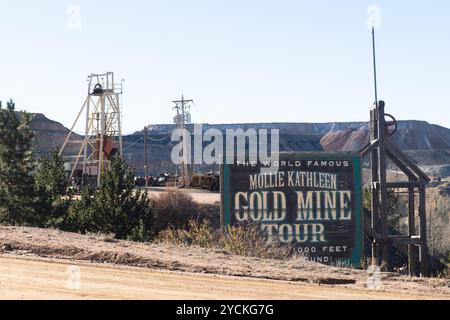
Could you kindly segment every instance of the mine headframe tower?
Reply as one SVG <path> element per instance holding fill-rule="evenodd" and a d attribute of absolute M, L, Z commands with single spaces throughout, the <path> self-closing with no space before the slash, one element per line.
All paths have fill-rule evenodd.
<path fill-rule="evenodd" d="M 74 144 L 79 146 L 78 152 L 76 156 L 65 157 L 69 166 L 69 180 L 83 185 L 90 184 L 96 187 L 100 187 L 102 175 L 108 170 L 111 158 L 117 155 L 122 155 L 123 148 L 122 135 L 122 102 L 123 80 L 116 84 L 113 72 L 108 72 L 104 74 L 91 74 L 88 78 L 88 91 L 87 96 L 67 136 L 60 152 L 62 155 L 69 144 Z M 74 130 L 78 122 L 82 120 L 83 113 L 85 124 L 84 137 L 72 140 L 71 139 L 76 136 Z"/>
<path fill-rule="evenodd" d="M 426 212 L 426 186 L 431 180 L 412 160 L 388 139 L 397 131 L 397 121 L 392 115 L 385 113 L 385 102 L 378 99 L 375 37 L 375 27 L 372 27 L 372 45 L 375 101 L 370 113 L 370 141 L 360 152 L 361 157 L 370 156 L 371 182 L 370 186 L 371 208 L 371 217 L 370 225 L 365 227 L 366 232 L 372 241 L 372 264 L 379 264 L 379 249 L 381 244 L 381 261 L 385 263 L 388 270 L 392 269 L 389 263 L 390 250 L 394 245 L 398 248 L 402 245 L 407 245 L 408 265 L 408 273 L 412 275 L 416 274 L 416 253 L 419 249 L 420 274 L 426 276 L 428 272 L 428 262 L 429 256 L 427 247 Z M 393 212 L 388 206 L 389 190 L 394 190 L 399 194 L 407 194 L 408 229 L 407 234 L 391 234 L 387 217 Z M 392 162 L 406 177 L 407 181 L 387 181 L 388 161 Z M 416 193 L 418 197 L 418 229 L 416 227 Z M 386 117 L 391 119 L 386 122 Z"/>
<path fill-rule="evenodd" d="M 415 274 L 416 252 L 419 251 L 420 275 L 428 275 L 428 261 L 426 219 L 426 186 L 430 181 L 429 177 L 404 153 L 387 139 L 394 134 L 397 129 L 397 122 L 394 117 L 385 112 L 385 101 L 378 101 L 370 111 L 370 143 L 360 151 L 361 157 L 370 156 L 371 172 L 371 217 L 370 226 L 365 230 L 372 237 L 372 262 L 378 264 L 380 256 L 378 252 L 381 248 L 381 261 L 387 264 L 389 270 L 389 248 L 395 246 L 406 245 L 408 249 L 408 271 L 410 275 Z M 408 230 L 407 235 L 398 235 L 390 234 L 388 219 L 389 212 L 388 203 L 388 190 L 394 190 L 399 194 L 407 194 Z M 388 160 L 392 161 L 406 176 L 408 180 L 391 182 L 387 178 Z M 419 218 L 417 231 L 416 225 L 416 215 Z M 416 206 L 418 202 L 418 209 L 416 214 Z M 386 117 L 391 119 L 386 122 Z M 415 200 L 418 194 L 418 201 Z"/>

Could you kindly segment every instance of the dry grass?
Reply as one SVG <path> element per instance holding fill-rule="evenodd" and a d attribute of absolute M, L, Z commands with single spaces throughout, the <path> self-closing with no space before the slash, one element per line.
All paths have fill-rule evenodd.
<path fill-rule="evenodd" d="M 428 198 L 428 214 L 427 218 L 428 236 L 428 243 L 431 253 L 435 256 L 440 258 L 445 263 L 450 263 L 450 200 L 448 197 L 436 196 L 436 195 Z"/>
<path fill-rule="evenodd" d="M 294 251 L 292 245 L 282 244 L 277 240 L 269 238 L 267 241 L 267 236 L 261 232 L 260 226 L 252 224 L 251 225 L 239 226 L 229 226 L 226 233 L 221 237 L 219 243 L 224 249 L 234 254 L 246 256 L 250 256 L 267 259 L 277 259 L 281 260 L 293 257 L 292 256 Z"/>
<path fill-rule="evenodd" d="M 213 229 L 208 221 L 200 223 L 195 220 L 190 220 L 188 224 L 187 228 L 179 229 L 172 227 L 170 227 L 160 232 L 154 241 L 156 243 L 167 243 L 175 245 L 192 245 L 199 246 L 205 248 L 210 248 L 215 247 L 218 236 L 217 234 L 218 232 Z"/>
<path fill-rule="evenodd" d="M 267 259 L 276 259 L 281 260 L 293 257 L 293 248 L 289 245 L 282 244 L 275 240 L 269 239 L 262 233 L 258 225 L 228 226 L 226 232 L 222 233 L 218 230 L 212 227 L 208 220 L 200 223 L 191 219 L 187 228 L 181 229 L 169 228 L 160 232 L 156 240 L 157 243 L 169 243 L 175 245 L 190 245 L 199 246 L 205 248 L 222 249 L 232 254 Z"/>

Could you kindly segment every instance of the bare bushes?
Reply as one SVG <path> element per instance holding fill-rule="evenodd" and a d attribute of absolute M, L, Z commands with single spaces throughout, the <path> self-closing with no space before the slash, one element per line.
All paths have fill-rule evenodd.
<path fill-rule="evenodd" d="M 209 221 L 199 222 L 195 220 L 190 220 L 186 228 L 178 228 L 170 227 L 166 229 L 161 231 L 155 239 L 155 242 L 160 242 L 169 243 L 175 245 L 193 245 L 202 247 L 207 248 L 211 248 L 216 247 L 218 238 L 218 231 L 213 229 Z"/>
<path fill-rule="evenodd" d="M 274 259 L 286 259 L 293 256 L 293 249 L 291 245 L 282 244 L 278 241 L 273 239 L 268 239 L 262 232 L 259 226 L 255 224 L 250 224 L 238 226 L 229 226 L 224 234 L 212 227 L 208 220 L 201 222 L 190 220 L 186 229 L 169 228 L 160 232 L 156 240 L 158 242 L 164 242 L 176 245 L 194 245 L 206 248 L 223 249 L 232 254 L 261 258 Z"/>
<path fill-rule="evenodd" d="M 168 228 L 182 229 L 186 228 L 191 220 L 199 221 L 199 205 L 195 202 L 193 200 L 191 196 L 185 193 L 178 191 L 167 191 L 162 193 L 156 198 L 153 200 L 156 208 L 154 217 L 153 232 L 155 235 Z"/>
<path fill-rule="evenodd" d="M 450 198 L 446 197 L 437 197 L 433 199 L 430 199 L 427 225 L 428 223 L 428 242 L 429 248 L 432 254 L 450 264 Z"/>

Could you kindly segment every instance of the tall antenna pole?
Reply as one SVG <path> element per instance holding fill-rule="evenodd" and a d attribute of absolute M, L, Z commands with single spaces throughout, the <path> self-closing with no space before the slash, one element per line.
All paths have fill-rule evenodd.
<path fill-rule="evenodd" d="M 376 55 L 375 36 L 375 28 L 376 27 L 372 26 L 372 38 L 373 64 L 374 82 L 375 100 L 376 105 L 378 106 L 378 94 L 377 89 L 378 91 L 377 84 L 377 79 L 376 60 Z"/>
<path fill-rule="evenodd" d="M 372 154 L 372 220 L 377 219 L 380 226 L 380 238 L 382 249 L 382 260 L 389 269 L 389 249 L 390 241 L 389 237 L 388 214 L 388 209 L 387 205 L 388 201 L 387 174 L 387 159 L 385 142 L 388 135 L 386 130 L 385 113 L 385 105 L 383 101 L 378 101 L 377 75 L 376 68 L 375 28 L 373 25 L 372 30 L 373 62 L 374 76 L 375 106 L 371 115 L 371 124 L 372 128 L 371 141 L 378 141 L 378 146 L 373 149 Z"/>

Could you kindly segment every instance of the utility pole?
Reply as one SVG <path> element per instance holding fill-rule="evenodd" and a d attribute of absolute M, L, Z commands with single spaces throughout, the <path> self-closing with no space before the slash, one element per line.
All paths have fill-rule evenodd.
<path fill-rule="evenodd" d="M 145 187 L 148 188 L 148 152 L 147 143 L 148 129 L 146 125 L 144 128 L 144 169 L 145 183 Z"/>
<path fill-rule="evenodd" d="M 188 99 L 189 100 L 184 99 L 184 95 L 183 94 L 181 100 L 177 100 L 173 101 L 175 105 L 174 109 L 176 110 L 177 114 L 174 119 L 178 129 L 186 129 L 186 124 L 191 122 L 190 115 L 190 106 L 195 101 Z M 188 188 L 191 182 L 190 171 L 190 166 L 187 160 L 187 152 L 191 152 L 191 150 L 188 150 L 188 146 L 187 142 L 183 137 L 183 157 L 181 167 L 182 187 Z"/>

